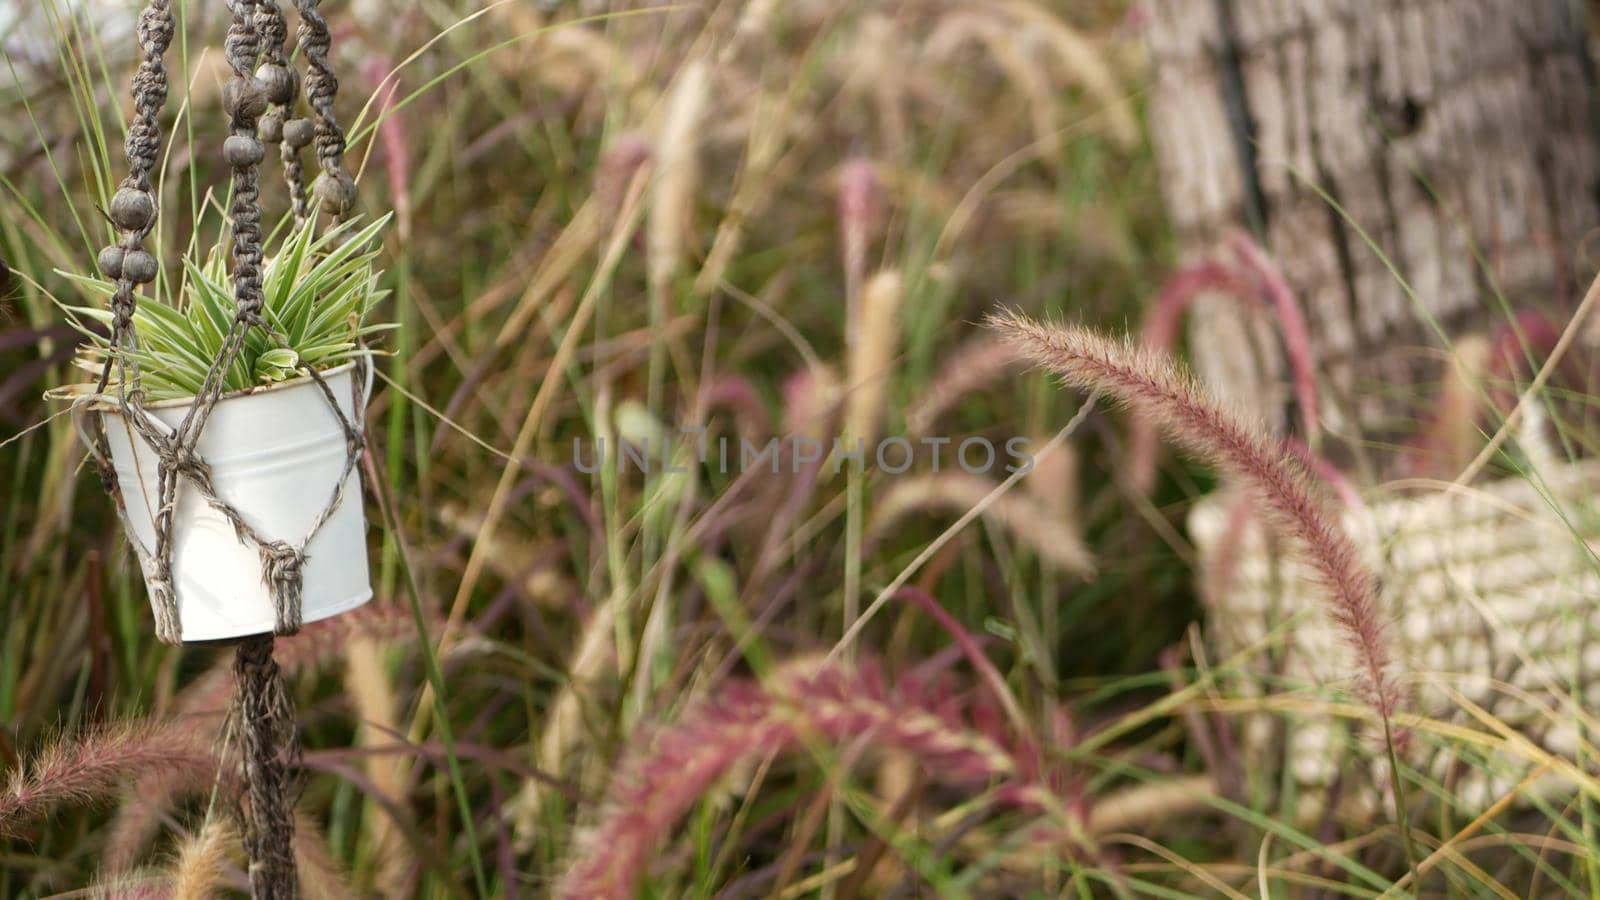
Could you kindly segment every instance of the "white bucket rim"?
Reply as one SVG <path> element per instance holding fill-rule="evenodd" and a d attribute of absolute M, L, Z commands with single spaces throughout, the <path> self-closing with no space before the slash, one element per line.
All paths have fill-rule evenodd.
<path fill-rule="evenodd" d="M 218 404 L 225 401 L 261 395 L 270 392 L 289 389 L 314 383 L 311 375 L 302 375 L 280 382 L 256 385 L 220 395 L 217 399 Z M 363 359 L 371 369 L 372 354 L 369 350 L 358 354 L 359 358 L 328 369 L 317 370 L 317 374 L 324 379 L 335 377 L 353 369 Z M 157 410 L 181 408 L 191 406 L 196 402 L 196 396 L 169 399 L 143 404 L 145 410 Z M 123 413 L 120 405 L 111 401 L 110 396 L 87 404 L 90 410 L 119 416 Z M 367 391 L 370 395 L 371 373 Z"/>

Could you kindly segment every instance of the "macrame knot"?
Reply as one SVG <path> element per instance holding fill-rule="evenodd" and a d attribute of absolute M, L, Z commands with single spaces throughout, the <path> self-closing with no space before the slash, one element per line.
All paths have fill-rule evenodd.
<path fill-rule="evenodd" d="M 173 434 L 157 442 L 154 447 L 162 469 L 187 479 L 197 487 L 202 495 L 209 500 L 216 496 L 210 466 L 193 448 Z M 245 534 L 242 521 L 235 515 L 227 515 L 242 541 Z"/>
<path fill-rule="evenodd" d="M 118 337 L 125 334 L 136 310 L 137 300 L 131 283 L 119 285 L 111 300 L 111 306 L 113 314 L 113 337 Z M 121 275 L 119 267 L 118 273 L 119 280 Z M 120 268 L 121 262 L 119 258 L 118 263 Z"/>
<path fill-rule="evenodd" d="M 188 477 L 199 475 L 205 480 L 207 465 L 203 458 L 173 435 L 162 441 L 154 448 L 160 464 L 169 470 Z"/>
<path fill-rule="evenodd" d="M 156 56 L 164 55 L 170 43 L 174 27 L 173 16 L 168 8 L 152 5 L 144 10 L 137 24 L 138 39 L 142 49 Z"/>
<path fill-rule="evenodd" d="M 301 600 L 303 577 L 304 553 L 284 541 L 274 541 L 260 546 L 263 582 L 267 585 L 273 604 L 276 620 L 273 632 L 278 635 L 291 635 L 299 632 L 302 622 Z"/>

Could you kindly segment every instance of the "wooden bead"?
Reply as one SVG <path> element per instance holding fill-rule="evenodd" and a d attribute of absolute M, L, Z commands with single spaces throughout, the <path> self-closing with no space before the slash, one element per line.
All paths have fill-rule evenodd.
<path fill-rule="evenodd" d="M 97 259 L 97 265 L 102 274 L 111 280 L 121 279 L 125 252 L 120 246 L 112 245 L 100 250 Z"/>
<path fill-rule="evenodd" d="M 341 215 L 354 207 L 357 197 L 357 188 L 351 176 L 343 171 L 335 173 L 325 172 L 319 175 L 313 186 L 313 193 L 325 211 Z"/>
<path fill-rule="evenodd" d="M 156 258 L 145 250 L 134 250 L 124 253 L 121 266 L 123 278 L 135 284 L 143 284 L 153 282 L 157 276 L 158 268 Z"/>
<path fill-rule="evenodd" d="M 292 70 L 281 65 L 269 63 L 260 66 L 256 71 L 255 76 L 270 103 L 287 104 L 293 100 L 296 92 L 296 75 Z"/>
<path fill-rule="evenodd" d="M 275 144 L 280 142 L 283 138 L 283 129 L 284 123 L 281 115 L 274 113 L 268 113 L 259 120 L 257 133 L 260 140 L 266 143 Z"/>
<path fill-rule="evenodd" d="M 259 164 L 264 157 L 264 148 L 262 142 L 256 138 L 248 135 L 235 134 L 228 137 L 223 144 L 223 160 L 233 168 L 240 169 Z"/>
<path fill-rule="evenodd" d="M 155 203 L 149 192 L 137 188 L 125 187 L 118 190 L 112 199 L 109 215 L 114 225 L 125 231 L 139 231 L 146 228 L 151 222 L 155 213 Z"/>
<path fill-rule="evenodd" d="M 267 107 L 267 96 L 261 85 L 254 79 L 244 79 L 235 77 L 223 86 L 223 100 L 225 111 L 234 119 L 253 119 L 264 113 Z"/>
<path fill-rule="evenodd" d="M 285 122 L 282 129 L 283 139 L 292 149 L 298 150 L 311 143 L 315 133 L 314 124 L 307 118 L 296 118 Z"/>

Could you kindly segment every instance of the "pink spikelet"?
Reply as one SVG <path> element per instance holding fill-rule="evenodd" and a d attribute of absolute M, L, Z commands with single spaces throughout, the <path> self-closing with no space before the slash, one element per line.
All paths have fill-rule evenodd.
<path fill-rule="evenodd" d="M 1306 440 L 1314 442 L 1319 432 L 1318 397 L 1315 381 L 1314 357 L 1308 329 L 1299 304 L 1286 280 L 1262 249 L 1248 233 L 1234 230 L 1225 241 L 1240 265 L 1257 277 L 1277 316 L 1293 376 L 1297 401 L 1303 421 L 1303 433 Z"/>
<path fill-rule="evenodd" d="M 389 59 L 377 55 L 363 65 L 363 75 L 378 84 L 380 93 L 378 107 L 378 142 L 382 150 L 387 180 L 394 205 L 401 239 L 410 239 L 412 228 L 412 203 L 410 187 L 410 151 L 404 124 L 394 109 L 399 83 L 393 76 Z"/>
<path fill-rule="evenodd" d="M 216 760 L 191 728 L 177 723 L 110 727 L 59 743 L 35 757 L 29 765 L 10 773 L 0 793 L 0 835 L 11 831 L 25 819 L 41 815 L 62 804 L 96 801 L 110 794 L 131 780 L 179 771 L 213 773 Z"/>
<path fill-rule="evenodd" d="M 932 775 L 955 785 L 998 783 L 1002 800 L 1029 809 L 1060 809 L 1044 783 L 1023 777 L 1038 766 L 1024 764 L 1007 744 L 963 721 L 953 697 L 929 696 L 925 689 L 887 684 L 876 668 L 810 662 L 787 665 L 764 685 L 741 681 L 729 684 L 716 695 L 691 707 L 677 723 L 660 731 L 624 759 L 604 805 L 599 822 L 580 837 L 575 860 L 558 885 L 555 896 L 572 900 L 624 900 L 634 897 L 652 850 L 672 835 L 674 825 L 716 781 L 741 764 L 784 750 L 863 739 L 875 746 L 911 753 Z"/>
<path fill-rule="evenodd" d="M 1251 297 L 1248 283 L 1233 268 L 1214 261 L 1204 261 L 1179 269 L 1168 278 L 1144 317 L 1141 336 L 1146 347 L 1157 352 L 1172 352 L 1176 347 L 1179 327 L 1184 315 L 1197 296 L 1208 291 L 1223 291 L 1244 299 Z M 1129 482 L 1140 494 L 1147 494 L 1153 489 L 1158 458 L 1157 428 L 1154 421 L 1144 416 L 1136 416 L 1131 426 L 1129 460 Z"/>
<path fill-rule="evenodd" d="M 651 162 L 654 154 L 650 138 L 643 132 L 631 131 L 619 135 L 603 152 L 596 167 L 595 194 L 607 216 L 614 216 L 622 206 L 629 184 L 640 169 Z"/>
<path fill-rule="evenodd" d="M 1220 291 L 1242 303 L 1255 305 L 1263 295 L 1269 303 L 1281 333 L 1292 373 L 1303 438 L 1314 442 L 1320 428 L 1313 351 L 1305 319 L 1291 287 L 1263 249 L 1246 232 L 1234 231 L 1225 238 L 1224 247 L 1233 256 L 1231 261 L 1204 260 L 1175 271 L 1160 292 L 1141 326 L 1144 345 L 1154 351 L 1169 352 L 1175 348 L 1181 319 L 1197 296 L 1210 291 Z M 1141 493 L 1148 493 L 1153 486 L 1157 461 L 1156 424 L 1143 416 L 1135 420 L 1130 439 L 1130 484 Z"/>
<path fill-rule="evenodd" d="M 1310 473 L 1325 482 L 1344 506 L 1354 509 L 1362 509 L 1365 505 L 1354 483 L 1327 458 L 1317 453 L 1296 437 L 1286 437 L 1283 442 L 1285 447 L 1301 464 Z"/>
<path fill-rule="evenodd" d="M 866 158 L 855 157 L 845 163 L 840 172 L 838 195 L 838 213 L 841 226 L 842 253 L 846 270 L 859 278 L 864 272 L 867 247 L 874 231 L 881 225 L 883 200 L 882 189 L 872 162 Z"/>
<path fill-rule="evenodd" d="M 837 198 L 842 260 L 846 275 L 847 325 L 852 337 L 858 318 L 857 307 L 865 276 L 869 245 L 883 218 L 883 193 L 872 161 L 862 157 L 855 157 L 846 162 L 840 169 Z"/>
<path fill-rule="evenodd" d="M 1169 358 L 1105 338 L 1080 327 L 1043 325 L 1008 311 L 990 316 L 989 325 L 1008 337 L 1032 362 L 1061 376 L 1069 384 L 1080 389 L 1103 392 L 1138 409 L 1158 422 L 1178 443 L 1227 471 L 1257 494 L 1274 523 L 1299 543 L 1327 591 L 1328 613 L 1357 654 L 1357 688 L 1388 725 L 1401 701 L 1386 623 L 1378 608 L 1375 578 L 1361 565 L 1356 547 L 1327 510 L 1328 505 L 1292 449 L 1253 430 L 1172 364 Z"/>
<path fill-rule="evenodd" d="M 680 723 L 657 736 L 650 754 L 630 759 L 617 779 L 602 820 L 594 831 L 581 837 L 576 863 L 566 874 L 555 894 L 563 898 L 632 898 L 653 844 L 671 832 L 672 825 L 716 780 L 743 759 L 775 750 L 794 741 L 793 724 L 774 714 L 773 701 L 753 684 L 740 684 L 724 690 L 718 701 L 695 708 Z"/>

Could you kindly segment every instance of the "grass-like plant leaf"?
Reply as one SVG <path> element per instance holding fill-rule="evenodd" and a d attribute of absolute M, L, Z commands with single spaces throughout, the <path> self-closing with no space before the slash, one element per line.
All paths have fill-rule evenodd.
<path fill-rule="evenodd" d="M 274 255 L 265 260 L 263 268 L 263 317 L 273 334 L 252 330 L 223 380 L 223 392 L 233 392 L 339 366 L 359 352 L 362 340 L 394 326 L 366 321 L 387 292 L 378 288 L 381 272 L 374 267 L 381 246 L 378 237 L 392 216 L 386 215 L 363 225 L 348 221 L 318 233 L 314 223 L 288 230 Z M 128 355 L 138 365 L 147 399 L 160 400 L 194 397 L 223 347 L 234 318 L 234 293 L 227 266 L 225 243 L 216 245 L 204 260 L 183 259 L 183 280 L 171 305 L 141 294 L 134 320 L 138 344 Z M 108 354 L 125 352 L 111 348 L 104 333 L 87 328 L 89 321 L 109 325 L 112 313 L 100 306 L 62 306 L 68 318 L 90 338 L 82 366 L 96 373 Z M 64 273 L 93 299 L 109 301 L 116 284 L 101 278 Z M 65 389 L 68 394 L 88 389 L 84 384 Z"/>

